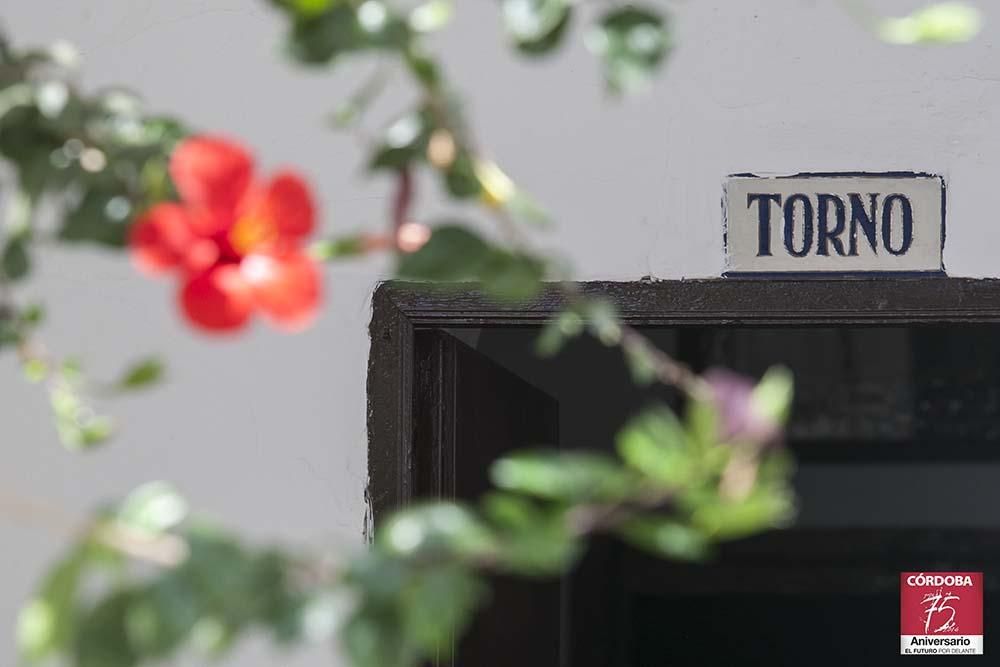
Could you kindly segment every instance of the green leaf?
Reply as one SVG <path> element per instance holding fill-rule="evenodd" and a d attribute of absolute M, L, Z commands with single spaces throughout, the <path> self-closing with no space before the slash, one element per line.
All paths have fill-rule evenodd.
<path fill-rule="evenodd" d="M 378 545 L 388 553 L 399 556 L 411 557 L 420 554 L 450 554 L 458 556 L 475 558 L 491 552 L 495 547 L 494 536 L 487 526 L 468 509 L 453 503 L 439 502 L 406 509 L 392 516 L 378 532 Z"/>
<path fill-rule="evenodd" d="M 397 270 L 400 277 L 424 280 L 443 281 L 457 281 L 477 279 L 483 266 L 490 258 L 492 251 L 491 246 L 475 233 L 459 225 L 443 225 L 434 228 L 431 238 L 418 251 L 401 256 Z"/>
<path fill-rule="evenodd" d="M 655 11 L 631 5 L 606 12 L 598 26 L 588 36 L 587 45 L 603 62 L 605 78 L 611 90 L 618 93 L 632 93 L 645 87 L 664 60 L 672 45 L 665 18 Z"/>
<path fill-rule="evenodd" d="M 50 391 L 50 401 L 55 418 L 57 430 L 61 441 L 66 448 L 72 450 L 85 450 L 104 443 L 110 438 L 114 430 L 114 423 L 107 417 L 97 414 L 84 401 L 72 383 L 63 379 L 54 383 Z"/>
<path fill-rule="evenodd" d="M 78 619 L 77 594 L 81 577 L 88 560 L 88 550 L 86 546 L 75 548 L 48 572 L 37 594 L 26 603 L 19 614 L 16 633 L 18 649 L 22 659 L 29 663 L 39 662 L 53 655 L 67 651 L 75 636 Z"/>
<path fill-rule="evenodd" d="M 308 250 L 310 255 L 317 261 L 328 261 L 361 256 L 366 252 L 366 236 L 362 234 L 356 234 L 337 238 L 317 240 L 310 245 Z"/>
<path fill-rule="evenodd" d="M 441 29 L 450 21 L 454 11 L 454 5 L 453 0 L 427 0 L 411 10 L 409 17 L 409 26 L 416 32 L 431 32 Z"/>
<path fill-rule="evenodd" d="M 127 625 L 127 618 L 132 606 L 136 601 L 136 592 L 130 589 L 124 589 L 109 596 L 97 604 L 95 608 L 84 615 L 76 636 L 75 663 L 78 667 L 132 667 L 138 664 L 141 656 L 129 640 Z"/>
<path fill-rule="evenodd" d="M 716 496 L 712 498 L 702 498 L 694 503 L 691 522 L 712 539 L 734 539 L 744 537 L 771 528 L 782 527 L 790 521 L 794 512 L 794 497 L 784 481 L 769 481 L 759 480 L 746 498 L 736 500 Z"/>
<path fill-rule="evenodd" d="M 643 515 L 628 519 L 615 530 L 627 542 L 661 557 L 682 560 L 700 560 L 708 554 L 708 541 L 703 533 L 672 518 L 661 517 L 650 515 Z"/>
<path fill-rule="evenodd" d="M 162 361 L 156 358 L 149 358 L 138 362 L 129 367 L 115 385 L 122 390 L 133 390 L 146 388 L 155 384 L 162 380 L 164 373 L 164 367 Z"/>
<path fill-rule="evenodd" d="M 567 341 L 580 335 L 584 328 L 584 323 L 579 313 L 572 309 L 568 309 L 559 313 L 546 322 L 536 341 L 536 352 L 543 357 L 553 357 L 560 351 Z"/>
<path fill-rule="evenodd" d="M 614 304 L 604 299 L 589 299 L 575 306 L 584 319 L 589 332 L 603 344 L 607 346 L 614 346 L 620 342 L 622 330 L 618 311 Z"/>
<path fill-rule="evenodd" d="M 450 656 L 453 640 L 457 639 L 468 624 L 475 609 L 486 593 L 484 585 L 464 567 L 449 564 L 445 564 L 418 572 L 403 591 L 401 602 L 403 609 L 403 629 L 407 637 L 420 647 L 425 654 L 441 658 Z"/>
<path fill-rule="evenodd" d="M 493 492 L 483 499 L 484 512 L 499 534 L 499 552 L 497 556 L 498 563 L 521 575 L 552 575 L 561 573 L 578 558 L 582 550 L 580 540 L 570 530 L 564 508 L 538 502 L 531 499 L 509 493 Z"/>
<path fill-rule="evenodd" d="M 0 258 L 0 268 L 8 280 L 14 281 L 19 280 L 27 276 L 30 271 L 31 264 L 27 249 L 27 240 L 22 236 L 15 236 L 9 239 Z"/>
<path fill-rule="evenodd" d="M 161 533 L 177 526 L 188 514 L 188 505 L 184 498 L 170 485 L 164 482 L 153 482 L 143 485 L 132 491 L 119 507 L 115 516 L 117 521 L 135 530 L 148 533 Z"/>
<path fill-rule="evenodd" d="M 982 22 L 981 14 L 976 8 L 961 2 L 941 2 L 922 8 L 905 17 L 882 19 L 877 31 L 884 41 L 895 44 L 945 44 L 966 42 L 975 37 L 980 30 Z"/>
<path fill-rule="evenodd" d="M 530 451 L 502 457 L 490 467 L 490 477 L 499 488 L 544 499 L 576 503 L 617 501 L 627 499 L 638 490 L 638 478 L 612 458 L 599 453 L 576 451 Z"/>
<path fill-rule="evenodd" d="M 619 433 L 616 439 L 619 454 L 634 469 L 670 488 L 680 488 L 691 483 L 700 463 L 681 424 L 672 411 L 665 407 L 657 407 L 645 411 L 631 420 Z"/>
<path fill-rule="evenodd" d="M 541 260 L 531 256 L 503 251 L 495 251 L 481 269 L 478 277 L 483 284 L 483 289 L 491 296 L 499 300 L 518 302 L 525 301 L 537 295 L 541 288 L 546 269 L 545 265 Z"/>
<path fill-rule="evenodd" d="M 623 350 L 625 360 L 633 380 L 637 385 L 646 386 L 654 382 L 657 376 L 656 363 L 652 351 L 645 342 L 629 340 L 624 341 Z"/>
<path fill-rule="evenodd" d="M 288 48 L 292 56 L 302 63 L 312 65 L 324 64 L 341 55 L 368 49 L 389 49 L 402 51 L 409 44 L 412 34 L 406 21 L 394 13 L 385 3 L 378 0 L 367 0 L 355 8 L 351 3 L 336 3 L 326 11 L 315 14 L 311 12 L 299 15 L 293 26 Z"/>
<path fill-rule="evenodd" d="M 786 367 L 776 366 L 769 369 L 755 387 L 751 396 L 754 412 L 769 421 L 783 424 L 787 421 L 791 408 L 794 391 L 794 383 L 792 374 Z"/>
<path fill-rule="evenodd" d="M 319 15 L 331 8 L 338 0 L 276 0 L 277 4 L 292 10 L 299 15 L 305 17 L 311 17 Z"/>
<path fill-rule="evenodd" d="M 506 209 L 517 222 L 531 226 L 542 228 L 549 228 L 553 226 L 553 221 L 547 212 L 534 199 L 518 189 L 505 203 Z"/>
<path fill-rule="evenodd" d="M 393 606 L 363 604 L 347 621 L 341 631 L 341 640 L 353 667 L 412 667 L 418 657 L 416 646 L 407 640 L 404 634 L 401 613 Z"/>
<path fill-rule="evenodd" d="M 183 645 L 195 627 L 203 611 L 199 595 L 185 578 L 172 573 L 168 573 L 136 591 L 133 603 L 126 614 L 125 623 L 129 642 L 144 659 L 166 656 Z"/>
<path fill-rule="evenodd" d="M 567 0 L 503 0 L 502 7 L 503 19 L 508 33 L 519 50 L 527 54 L 538 55 L 548 53 L 559 44 L 569 25 L 572 12 L 571 2 Z"/>
<path fill-rule="evenodd" d="M 445 183 L 446 188 L 451 195 L 458 199 L 468 199 L 479 196 L 483 189 L 475 169 L 475 164 L 471 156 L 466 151 L 460 151 L 444 173 Z"/>
<path fill-rule="evenodd" d="M 427 110 L 417 110 L 406 114 L 394 121 L 384 133 L 381 143 L 369 160 L 369 169 L 374 171 L 384 169 L 395 171 L 414 163 L 422 162 L 425 158 L 429 139 L 433 130 L 432 118 Z"/>
<path fill-rule="evenodd" d="M 471 231 L 461 225 L 443 225 L 435 228 L 428 242 L 415 252 L 401 255 L 396 274 L 403 278 L 444 282 L 480 281 L 484 290 L 494 298 L 510 300 L 524 300 L 536 294 L 541 287 L 541 281 L 545 273 L 545 266 L 539 259 L 493 246 Z"/>
<path fill-rule="evenodd" d="M 86 241 L 117 248 L 124 246 L 127 236 L 129 221 L 133 211 L 132 205 L 126 197 L 118 191 L 88 188 L 79 203 L 65 215 L 59 231 L 59 239 L 66 241 Z"/>
<path fill-rule="evenodd" d="M 688 405 L 685 416 L 685 422 L 688 434 L 692 441 L 703 449 L 715 446 L 719 443 L 720 429 L 718 409 L 712 401 L 693 398 Z"/>

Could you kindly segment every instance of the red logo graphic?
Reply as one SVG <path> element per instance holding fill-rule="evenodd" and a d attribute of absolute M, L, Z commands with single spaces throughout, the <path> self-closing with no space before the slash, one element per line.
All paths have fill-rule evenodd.
<path fill-rule="evenodd" d="M 901 606 L 900 629 L 902 654 L 983 654 L 983 575 L 979 572 L 905 572 L 900 575 Z"/>

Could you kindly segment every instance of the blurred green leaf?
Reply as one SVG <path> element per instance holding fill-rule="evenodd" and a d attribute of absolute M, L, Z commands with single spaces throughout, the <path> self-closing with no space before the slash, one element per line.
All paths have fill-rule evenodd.
<path fill-rule="evenodd" d="M 416 252 L 401 255 L 396 274 L 403 278 L 442 282 L 479 281 L 488 294 L 498 299 L 522 300 L 532 297 L 540 290 L 545 268 L 540 259 L 493 246 L 471 231 L 461 225 L 443 225 L 435 227 L 429 241 Z"/>
<path fill-rule="evenodd" d="M 292 10 L 302 16 L 310 17 L 319 15 L 331 8 L 338 0 L 273 0 L 279 4 Z"/>
<path fill-rule="evenodd" d="M 631 467 L 671 488 L 679 488 L 691 483 L 701 462 L 697 458 L 697 452 L 690 445 L 687 434 L 674 413 L 664 406 L 648 409 L 629 421 L 616 437 L 618 452 Z"/>
<path fill-rule="evenodd" d="M 647 343 L 629 340 L 624 342 L 623 349 L 625 360 L 633 381 L 640 386 L 645 386 L 654 382 L 657 377 L 656 361 Z"/>
<path fill-rule="evenodd" d="M 520 574 L 529 576 L 555 574 L 563 571 L 580 555 L 582 548 L 580 541 L 571 531 L 563 507 L 554 507 L 550 504 L 541 504 L 531 499 L 509 493 L 492 492 L 483 499 L 483 511 L 499 534 L 499 552 L 497 556 L 498 563 Z"/>
<path fill-rule="evenodd" d="M 26 380 L 32 383 L 38 383 L 46 379 L 49 373 L 49 363 L 42 359 L 36 357 L 32 357 L 24 360 L 22 364 L 22 371 Z"/>
<path fill-rule="evenodd" d="M 77 205 L 68 211 L 63 219 L 63 223 L 59 231 L 59 238 L 64 241 L 88 241 L 112 247 L 122 247 L 126 241 L 129 222 L 134 209 L 128 198 L 116 190 L 105 190 L 97 188 L 88 188 Z"/>
<path fill-rule="evenodd" d="M 470 620 L 472 613 L 485 595 L 485 586 L 467 568 L 446 564 L 418 571 L 404 591 L 402 597 L 404 633 L 420 647 L 425 655 L 443 658 L 450 656 L 453 642 L 458 639 Z"/>
<path fill-rule="evenodd" d="M 465 151 L 460 151 L 455 158 L 444 172 L 446 190 L 454 197 L 458 199 L 467 199 L 479 196 L 482 192 L 482 185 L 476 173 L 475 164 L 471 156 Z"/>
<path fill-rule="evenodd" d="M 20 656 L 27 663 L 37 663 L 53 655 L 64 652 L 68 649 L 74 637 L 78 614 L 76 598 L 81 576 L 87 563 L 88 553 L 85 546 L 75 548 L 48 572 L 37 594 L 26 603 L 19 614 L 17 628 L 17 643 Z"/>
<path fill-rule="evenodd" d="M 388 169 L 394 171 L 411 164 L 425 160 L 428 142 L 433 129 L 432 117 L 427 110 L 415 110 L 395 120 L 384 133 L 381 143 L 376 149 L 369 162 L 369 169 L 374 170 Z"/>
<path fill-rule="evenodd" d="M 31 327 L 35 327 L 41 324 L 44 319 L 45 312 L 43 307 L 39 304 L 31 304 L 20 310 L 18 319 L 22 326 Z"/>
<path fill-rule="evenodd" d="M 604 299 L 588 299 L 579 303 L 575 307 L 584 319 L 588 331 L 603 344 L 607 346 L 617 345 L 621 339 L 621 325 L 618 311 L 614 304 Z"/>
<path fill-rule="evenodd" d="M 363 233 L 329 239 L 320 239 L 309 245 L 309 253 L 316 261 L 330 261 L 363 255 L 367 250 L 366 237 Z"/>
<path fill-rule="evenodd" d="M 545 273 L 545 264 L 539 259 L 527 255 L 503 251 L 494 251 L 481 269 L 478 277 L 487 293 L 497 299 L 516 302 L 522 302 L 535 296 L 540 291 Z"/>
<path fill-rule="evenodd" d="M 172 529 L 181 523 L 188 514 L 188 504 L 175 488 L 164 482 L 152 482 L 143 485 L 132 491 L 120 505 L 114 515 L 117 521 L 135 530 L 150 533 L 159 533 Z"/>
<path fill-rule="evenodd" d="M 905 17 L 882 19 L 878 27 L 879 36 L 887 42 L 895 44 L 944 44 L 966 42 L 978 35 L 982 21 L 980 13 L 976 8 L 962 2 L 944 2 L 930 5 L 916 11 Z"/>
<path fill-rule="evenodd" d="M 741 499 L 729 499 L 716 495 L 711 497 L 703 496 L 692 502 L 692 522 L 710 538 L 716 540 L 725 540 L 741 538 L 761 531 L 786 525 L 793 515 L 794 507 L 794 497 L 787 485 L 782 481 L 768 483 L 759 479 L 748 496 Z"/>
<path fill-rule="evenodd" d="M 536 352 L 543 357 L 552 357 L 560 351 L 567 341 L 581 334 L 584 328 L 584 323 L 580 314 L 571 308 L 560 312 L 547 321 L 536 341 Z"/>
<path fill-rule="evenodd" d="M 61 441 L 66 448 L 72 450 L 83 450 L 105 443 L 113 433 L 114 424 L 109 418 L 98 414 L 86 404 L 76 388 L 69 382 L 57 379 L 52 385 L 50 391 L 50 401 L 56 421 L 56 427 Z"/>
<path fill-rule="evenodd" d="M 183 645 L 196 625 L 202 612 L 198 592 L 192 589 L 184 577 L 168 573 L 137 590 L 125 617 L 125 627 L 128 640 L 145 663 L 148 659 L 166 656 Z"/>
<path fill-rule="evenodd" d="M 132 606 L 136 601 L 136 592 L 130 589 L 123 589 L 103 599 L 91 610 L 83 615 L 76 637 L 74 654 L 76 667 L 132 667 L 139 663 L 141 656 L 129 640 L 127 625 L 127 617 Z"/>
<path fill-rule="evenodd" d="M 611 90 L 617 93 L 632 93 L 645 87 L 664 60 L 672 45 L 665 17 L 657 11 L 630 5 L 608 11 L 602 18 L 598 26 L 588 35 L 587 46 L 603 61 L 605 78 Z"/>
<path fill-rule="evenodd" d="M 786 367 L 776 366 L 769 369 L 755 387 L 751 396 L 754 412 L 766 420 L 782 424 L 786 422 L 790 412 L 794 391 L 794 384 L 791 372 Z"/>
<path fill-rule="evenodd" d="M 440 502 L 417 506 L 396 513 L 378 530 L 377 543 L 388 553 L 399 556 L 412 557 L 418 554 L 448 554 L 464 558 L 476 558 L 489 553 L 495 548 L 494 536 L 487 526 L 469 509 L 453 503 Z"/>
<path fill-rule="evenodd" d="M 491 254 L 491 246 L 480 237 L 471 231 L 460 225 L 444 225 L 435 227 L 429 241 L 417 251 L 401 256 L 397 270 L 400 277 L 437 281 L 458 281 L 478 278 L 483 265 L 488 261 Z"/>
<path fill-rule="evenodd" d="M 341 631 L 341 640 L 353 667 L 411 667 L 419 657 L 417 647 L 406 639 L 403 629 L 401 614 L 395 606 L 363 604 L 347 621 Z"/>
<path fill-rule="evenodd" d="M 505 27 L 518 49 L 527 54 L 536 55 L 548 53 L 559 44 L 570 22 L 572 8 L 570 0 L 502 0 L 502 11 Z"/>
<path fill-rule="evenodd" d="M 411 10 L 409 17 L 409 25 L 415 32 L 432 32 L 440 29 L 450 21 L 454 11 L 454 5 L 453 0 L 426 0 Z"/>
<path fill-rule="evenodd" d="M 696 560 L 704 558 L 708 552 L 708 541 L 703 533 L 674 519 L 652 515 L 640 515 L 626 521 L 615 530 L 624 540 L 659 557 L 683 560 Z"/>
<path fill-rule="evenodd" d="M 22 339 L 22 335 L 15 316 L 9 313 L 4 309 L 0 308 L 0 349 L 6 346 L 18 344 Z"/>
<path fill-rule="evenodd" d="M 685 421 L 687 432 L 692 441 L 704 449 L 715 445 L 719 442 L 720 434 L 719 413 L 713 401 L 694 398 L 689 401 L 685 415 Z"/>
<path fill-rule="evenodd" d="M 13 281 L 19 280 L 27 276 L 30 271 L 31 264 L 27 248 L 27 240 L 22 236 L 15 236 L 8 240 L 0 257 L 0 268 L 7 279 Z"/>
<path fill-rule="evenodd" d="M 124 390 L 133 390 L 146 388 L 160 382 L 164 375 L 164 366 L 162 361 L 156 358 L 149 358 L 140 361 L 130 366 L 116 384 L 117 388 Z"/>
<path fill-rule="evenodd" d="M 416 80 L 429 89 L 436 89 L 440 87 L 441 81 L 441 73 L 439 64 L 428 54 L 411 43 L 409 48 L 405 51 L 405 62 L 409 70 L 416 78 Z"/>
<path fill-rule="evenodd" d="M 366 0 L 355 7 L 352 3 L 333 3 L 326 11 L 300 13 L 293 25 L 288 48 L 292 56 L 303 64 L 315 65 L 324 64 L 341 55 L 368 49 L 390 49 L 403 51 L 410 42 L 411 32 L 408 23 L 400 17 L 385 3 L 378 0 Z"/>
<path fill-rule="evenodd" d="M 540 498 L 573 503 L 618 501 L 629 498 L 636 490 L 638 483 L 636 476 L 624 468 L 613 458 L 597 453 L 577 451 L 549 451 L 539 450 L 509 455 L 497 460 L 490 468 L 490 478 L 499 488 Z"/>
<path fill-rule="evenodd" d="M 515 221 L 527 225 L 542 228 L 553 227 L 553 222 L 547 211 L 528 195 L 518 189 L 505 203 L 505 207 Z"/>

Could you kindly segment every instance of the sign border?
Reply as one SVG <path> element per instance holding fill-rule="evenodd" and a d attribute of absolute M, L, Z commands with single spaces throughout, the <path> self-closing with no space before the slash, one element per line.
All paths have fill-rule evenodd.
<path fill-rule="evenodd" d="M 869 279 L 907 277 L 943 277 L 947 276 L 944 260 L 944 251 L 947 227 L 946 213 L 947 205 L 947 181 L 942 174 L 920 171 L 804 171 L 793 173 L 778 173 L 772 174 L 753 172 L 741 172 L 728 174 L 723 183 L 723 192 L 721 200 L 723 228 L 723 249 L 726 266 L 721 273 L 721 278 L 762 279 L 772 279 L 782 277 L 794 279 L 813 279 L 820 278 L 843 279 Z M 728 226 L 728 181 L 734 178 L 772 179 L 821 178 L 894 178 L 901 179 L 934 178 L 939 179 L 941 186 L 940 268 L 923 270 L 867 270 L 823 271 L 818 270 L 804 271 L 728 271 L 730 256 Z"/>

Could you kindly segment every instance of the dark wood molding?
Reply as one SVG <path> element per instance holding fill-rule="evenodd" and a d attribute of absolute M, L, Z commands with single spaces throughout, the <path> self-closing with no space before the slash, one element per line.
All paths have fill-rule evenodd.
<path fill-rule="evenodd" d="M 399 306 L 388 283 L 384 283 L 377 288 L 373 297 L 373 317 L 369 328 L 371 340 L 367 380 L 368 467 L 366 538 L 371 539 L 374 523 L 392 509 L 407 505 L 412 497 L 412 454 L 414 354 L 414 328 L 410 319 Z"/>
<path fill-rule="evenodd" d="M 938 277 L 906 278 L 881 277 L 870 280 L 842 279 L 713 279 L 622 282 L 579 282 L 582 293 L 606 297 L 618 306 L 623 318 L 633 325 L 712 324 L 738 323 L 749 324 L 813 323 L 860 324 L 901 324 L 927 322 L 1000 322 L 1000 280 Z M 485 297 L 471 285 L 465 289 L 393 281 L 380 284 L 376 291 L 415 326 L 467 326 L 537 324 L 562 307 L 563 299 L 558 289 L 550 288 L 529 304 L 498 304 Z"/>
<path fill-rule="evenodd" d="M 948 323 L 1000 323 L 1000 279 L 882 277 L 867 280 L 847 279 L 725 279 L 617 282 L 585 282 L 577 284 L 583 293 L 607 298 L 617 306 L 624 320 L 635 326 L 724 325 L 874 325 Z M 442 286 L 392 281 L 379 284 L 373 296 L 373 315 L 370 326 L 371 346 L 368 368 L 369 510 L 376 520 L 394 508 L 406 505 L 413 498 L 414 468 L 413 435 L 414 384 L 418 331 L 448 327 L 538 326 L 564 304 L 560 292 L 552 286 L 530 304 L 499 304 L 486 298 L 472 286 Z"/>

